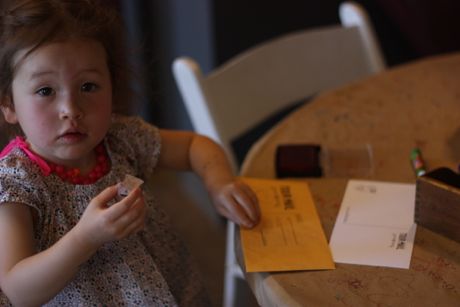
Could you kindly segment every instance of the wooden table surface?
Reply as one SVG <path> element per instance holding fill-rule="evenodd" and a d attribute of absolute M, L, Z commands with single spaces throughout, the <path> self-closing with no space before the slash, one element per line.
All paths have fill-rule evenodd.
<path fill-rule="evenodd" d="M 374 180 L 415 183 L 414 172 L 409 161 L 410 150 L 416 146 L 421 149 L 428 168 L 432 169 L 443 166 L 455 169 L 460 161 L 460 52 L 425 59 L 394 68 L 382 73 L 322 94 L 290 115 L 272 129 L 252 147 L 242 167 L 241 175 L 262 178 L 275 178 L 275 151 L 279 144 L 293 144 L 316 143 L 323 147 L 358 146 L 369 144 L 372 149 L 373 172 L 365 178 Z M 460 244 L 428 230 L 418 225 L 411 262 L 410 269 L 401 269 L 343 264 L 337 264 L 336 270 L 269 273 L 248 273 L 246 277 L 260 304 L 266 306 L 460 306 Z M 300 179 L 308 182 L 327 238 L 330 238 L 348 178 L 324 178 L 318 179 Z"/>

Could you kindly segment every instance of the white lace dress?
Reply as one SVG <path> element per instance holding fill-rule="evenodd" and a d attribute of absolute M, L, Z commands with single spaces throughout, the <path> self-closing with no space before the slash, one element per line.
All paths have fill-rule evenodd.
<path fill-rule="evenodd" d="M 82 265 L 74 279 L 56 296 L 45 306 L 210 306 L 208 298 L 183 244 L 171 230 L 168 218 L 157 206 L 152 195 L 144 193 L 149 212 L 145 230 L 125 239 L 103 245 L 91 259 Z M 90 200 L 108 186 L 121 182 L 126 173 L 147 180 L 151 175 L 157 162 L 161 146 L 161 141 L 157 128 L 135 117 L 114 116 L 112 126 L 105 139 L 105 144 L 111 163 L 111 171 L 92 185 L 76 185 L 65 182 L 55 175 L 44 176 L 39 166 L 31 160 L 20 148 L 16 148 L 0 160 L 0 205 L 5 202 L 26 204 L 35 210 L 34 228 L 37 251 L 45 250 L 57 241 L 78 222 Z M 9 305 L 7 298 L 0 291 L 0 306 Z"/>

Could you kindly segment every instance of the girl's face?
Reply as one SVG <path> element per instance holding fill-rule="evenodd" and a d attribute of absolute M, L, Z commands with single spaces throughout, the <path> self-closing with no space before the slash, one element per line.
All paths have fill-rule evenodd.
<path fill-rule="evenodd" d="M 46 44 L 24 58 L 27 50 L 19 51 L 16 58 L 19 63 L 12 85 L 12 108 L 2 108 L 5 118 L 10 124 L 19 123 L 33 151 L 49 161 L 71 167 L 78 167 L 84 171 L 90 169 L 95 163 L 94 147 L 102 141 L 110 126 L 112 107 L 112 89 L 110 73 L 107 64 L 106 52 L 100 43 L 90 40 L 69 40 L 69 41 Z"/>

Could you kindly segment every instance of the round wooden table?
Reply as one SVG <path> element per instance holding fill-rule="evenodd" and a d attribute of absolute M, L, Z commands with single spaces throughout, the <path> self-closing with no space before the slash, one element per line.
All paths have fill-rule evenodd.
<path fill-rule="evenodd" d="M 252 147 L 243 165 L 241 175 L 249 177 L 275 178 L 275 153 L 278 145 L 313 143 L 326 147 L 357 146 L 368 144 L 372 147 L 373 172 L 366 179 L 399 182 L 416 182 L 409 158 L 412 148 L 417 147 L 421 149 L 428 168 L 447 167 L 455 169 L 460 161 L 460 52 L 425 59 L 391 69 L 379 74 L 322 94 L 290 115 L 272 129 Z M 356 265 L 338 264 L 336 270 L 269 273 L 248 273 L 246 277 L 260 304 L 266 306 L 460 306 L 460 244 L 418 225 L 411 262 L 410 270 Z M 348 178 L 332 178 L 325 177 L 318 179 L 304 178 L 309 184 L 326 236 L 330 237 L 342 199 Z"/>

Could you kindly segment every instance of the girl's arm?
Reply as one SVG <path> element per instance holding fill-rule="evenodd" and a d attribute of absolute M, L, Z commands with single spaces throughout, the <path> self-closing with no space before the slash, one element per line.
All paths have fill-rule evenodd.
<path fill-rule="evenodd" d="M 23 306 L 31 306 L 43 304 L 59 292 L 75 274 L 79 264 L 83 263 L 93 252 L 84 246 L 78 248 L 72 232 L 70 232 L 50 248 L 35 255 L 32 216 L 28 206 L 20 204 L 1 204 L 0 209 L 0 240 L 2 247 L 0 251 L 0 285 L 3 291 L 14 305 Z"/>
<path fill-rule="evenodd" d="M 257 198 L 251 188 L 242 182 L 236 180 L 234 176 L 229 162 L 223 150 L 217 143 L 206 137 L 187 131 L 181 131 L 161 130 L 162 146 L 159 162 L 159 167 L 165 167 L 177 170 L 192 170 L 201 177 L 207 189 L 218 212 L 222 215 L 245 227 L 254 227 L 259 221 L 260 215 Z"/>
<path fill-rule="evenodd" d="M 116 186 L 112 186 L 103 191 L 91 201 L 78 224 L 52 246 L 42 252 L 36 253 L 35 247 L 31 209 L 27 206 L 22 204 L 0 204 L 0 287 L 14 306 L 35 306 L 43 304 L 50 300 L 66 286 L 75 275 L 80 265 L 92 256 L 95 251 L 104 243 L 113 240 L 122 238 L 142 228 L 145 214 L 143 199 L 140 190 L 134 191 L 124 199 L 110 207 L 106 207 L 107 202 L 114 198 L 117 192 Z"/>

